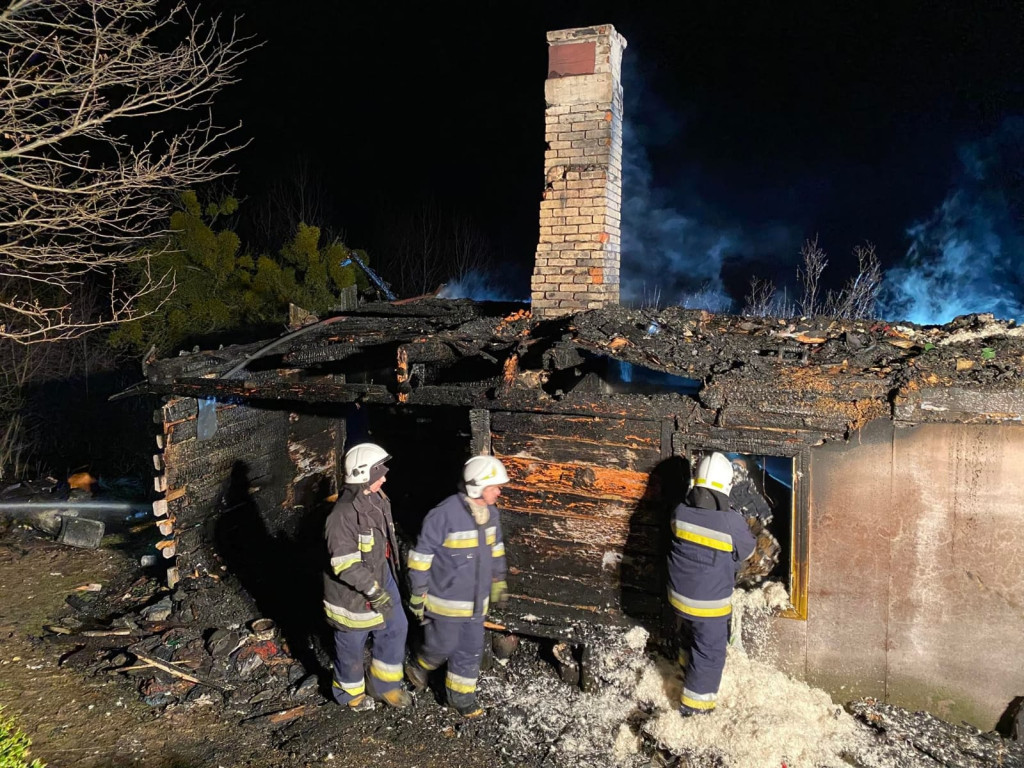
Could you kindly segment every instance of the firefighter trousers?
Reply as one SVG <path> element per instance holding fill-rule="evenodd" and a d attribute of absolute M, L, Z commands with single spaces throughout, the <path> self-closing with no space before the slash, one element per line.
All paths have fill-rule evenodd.
<path fill-rule="evenodd" d="M 332 691 L 334 699 L 340 704 L 347 704 L 355 698 L 366 692 L 364 673 L 364 652 L 368 639 L 371 644 L 372 659 L 370 669 L 372 692 L 378 696 L 402 685 L 403 669 L 408 622 L 404 612 L 397 584 L 389 573 L 386 588 L 391 596 L 393 607 L 383 626 L 366 631 L 334 629 L 335 654 L 334 658 Z"/>
<path fill-rule="evenodd" d="M 705 619 L 689 619 L 677 615 L 678 660 L 684 675 L 684 684 L 681 700 L 681 710 L 692 712 L 706 712 L 714 710 L 725 664 L 730 630 L 730 616 Z"/>
<path fill-rule="evenodd" d="M 468 707 L 475 703 L 477 682 L 479 675 L 483 652 L 484 634 L 483 617 L 467 619 L 444 619 L 430 618 L 424 627 L 424 643 L 417 656 L 417 663 L 425 670 L 435 670 L 447 661 L 448 666 L 445 683 L 448 703 L 457 708 Z"/>

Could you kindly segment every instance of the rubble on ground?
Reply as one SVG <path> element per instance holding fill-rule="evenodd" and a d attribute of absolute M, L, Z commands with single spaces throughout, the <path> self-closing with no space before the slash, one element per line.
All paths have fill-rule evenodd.
<path fill-rule="evenodd" d="M 984 732 L 967 725 L 955 725 L 941 720 L 926 712 L 912 712 L 868 698 L 848 703 L 847 709 L 855 718 L 876 733 L 875 750 L 890 757 L 889 765 L 928 768 L 935 766 L 948 766 L 952 768 L 987 768 L 991 766 L 1024 766 L 1024 745 L 1004 739 L 996 733 Z M 887 765 L 882 762 L 874 762 L 870 765 Z"/>
<path fill-rule="evenodd" d="M 61 544 L 84 549 L 97 549 L 107 531 L 107 520 L 123 521 L 150 515 L 150 504 L 135 499 L 141 498 L 141 489 L 130 480 L 122 480 L 114 485 L 108 485 L 87 472 L 76 472 L 61 480 L 52 477 L 14 482 L 0 488 L 0 519 L 5 518 L 23 523 Z"/>
<path fill-rule="evenodd" d="M 682 679 L 671 650 L 639 626 L 625 631 L 578 625 L 572 634 L 584 644 L 565 647 L 559 664 L 552 655 L 552 641 L 523 639 L 512 659 L 498 661 L 481 675 L 480 698 L 487 714 L 481 720 L 463 721 L 438 705 L 443 696 L 434 689 L 418 696 L 413 710 L 401 712 L 385 709 L 352 720 L 347 728 L 441 737 L 491 744 L 506 766 L 577 767 L 582 764 L 634 768 L 651 766 L 745 768 L 779 765 L 798 767 L 918 768 L 1003 766 L 1024 764 L 1024 745 L 867 699 L 841 708 L 824 693 L 784 674 L 758 655 L 770 631 L 769 613 L 786 608 L 789 599 L 781 585 L 769 582 L 754 590 L 738 590 L 734 599 L 736 632 L 719 695 L 719 708 L 711 717 L 682 719 L 676 711 Z M 342 749 L 350 738 L 331 724 L 333 718 L 352 714 L 327 704 L 316 674 L 308 674 L 272 621 L 257 615 L 208 627 L 203 605 L 222 605 L 224 617 L 239 617 L 252 607 L 219 579 L 204 576 L 190 593 L 168 590 L 153 576 L 143 576 L 128 585 L 86 585 L 67 600 L 74 613 L 49 626 L 45 637 L 61 655 L 61 663 L 96 676 L 121 675 L 133 679 L 139 697 L 156 711 L 211 708 L 240 723 L 280 730 L 282 744 L 309 741 L 302 754 Z M 582 670 L 578 685 L 563 683 L 574 661 Z"/>
<path fill-rule="evenodd" d="M 307 674 L 277 631 L 273 621 L 258 616 L 247 622 L 226 622 L 223 626 L 205 627 L 189 619 L 183 605 L 186 593 L 172 593 L 155 580 L 142 577 L 121 597 L 110 595 L 92 604 L 76 603 L 77 614 L 48 627 L 50 640 L 64 646 L 79 646 L 63 660 L 94 674 L 124 674 L 134 679 L 141 698 L 153 708 L 212 706 L 228 708 L 240 714 L 257 717 L 320 699 L 317 675 Z"/>

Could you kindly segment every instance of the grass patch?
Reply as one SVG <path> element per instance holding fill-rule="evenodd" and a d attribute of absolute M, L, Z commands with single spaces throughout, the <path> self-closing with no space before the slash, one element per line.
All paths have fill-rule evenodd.
<path fill-rule="evenodd" d="M 0 768 L 44 768 L 44 764 L 38 760 L 28 761 L 28 753 L 31 742 L 27 735 L 16 726 L 13 719 L 5 716 L 0 707 Z"/>

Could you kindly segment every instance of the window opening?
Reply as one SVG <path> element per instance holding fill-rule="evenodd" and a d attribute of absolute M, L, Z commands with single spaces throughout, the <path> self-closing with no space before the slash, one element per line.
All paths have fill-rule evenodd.
<path fill-rule="evenodd" d="M 804 481 L 807 455 L 785 456 L 723 451 L 734 465 L 734 480 L 731 498 L 733 506 L 745 516 L 758 541 L 755 553 L 739 572 L 738 584 L 743 587 L 753 587 L 766 581 L 777 581 L 787 588 L 794 609 L 782 615 L 806 620 L 807 563 L 807 497 Z M 692 460 L 694 469 L 702 456 L 712 449 L 693 452 Z"/>

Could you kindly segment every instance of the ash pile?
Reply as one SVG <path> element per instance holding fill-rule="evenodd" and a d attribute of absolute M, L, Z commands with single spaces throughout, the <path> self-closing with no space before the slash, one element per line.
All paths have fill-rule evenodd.
<path fill-rule="evenodd" d="M 500 752 L 508 765 L 633 765 L 617 756 L 633 748 L 632 744 L 620 744 L 621 740 L 632 738 L 628 720 L 636 709 L 634 694 L 638 679 L 649 662 L 644 650 L 649 636 L 643 628 L 635 628 L 627 632 L 605 631 L 598 627 L 576 625 L 576 638 L 584 638 L 588 652 L 584 660 L 577 650 L 570 660 L 553 658 L 549 647 L 525 641 L 508 663 L 502 675 L 484 675 L 481 680 L 481 696 L 496 724 L 491 731 L 498 735 Z M 574 685 L 574 662 L 584 662 L 583 679 Z"/>

